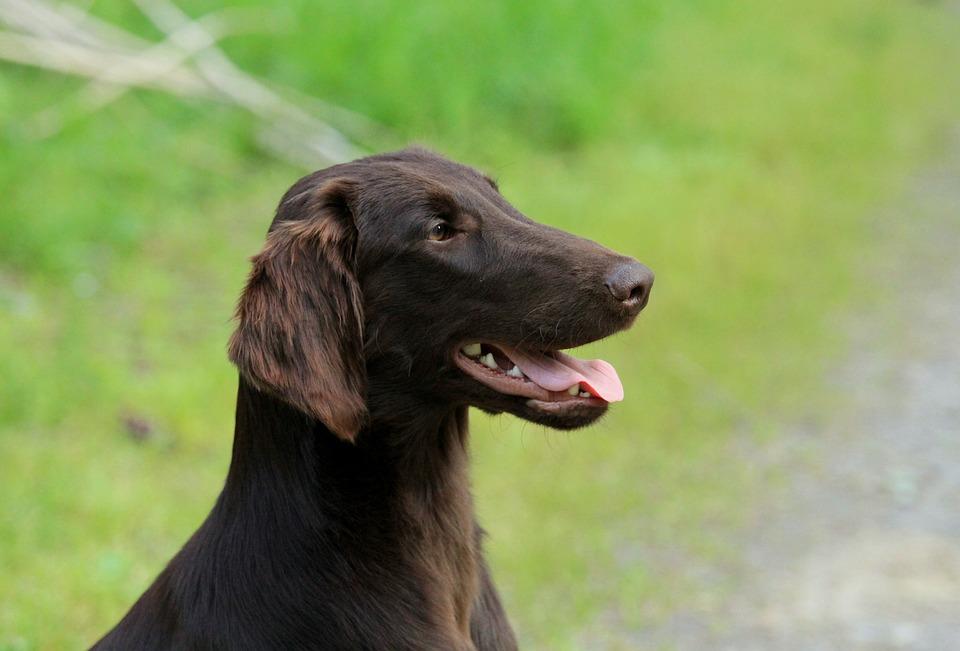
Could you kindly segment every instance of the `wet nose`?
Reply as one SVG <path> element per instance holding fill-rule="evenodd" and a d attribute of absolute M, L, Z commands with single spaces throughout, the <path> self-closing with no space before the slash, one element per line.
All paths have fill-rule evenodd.
<path fill-rule="evenodd" d="M 610 271 L 605 280 L 605 285 L 615 299 L 620 302 L 633 313 L 638 313 L 647 304 L 654 280 L 654 274 L 649 268 L 635 260 L 629 259 L 618 264 Z"/>

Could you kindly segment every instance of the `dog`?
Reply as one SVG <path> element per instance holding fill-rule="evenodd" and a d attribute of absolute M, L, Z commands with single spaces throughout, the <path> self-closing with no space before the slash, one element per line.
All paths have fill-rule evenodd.
<path fill-rule="evenodd" d="M 624 392 L 613 366 L 600 360 L 583 361 L 563 352 L 627 328 L 649 300 L 654 275 L 646 266 L 592 242 L 530 220 L 507 202 L 489 176 L 423 149 L 411 148 L 330 167 L 299 180 L 283 197 L 238 304 L 228 356 L 240 371 L 232 459 L 224 488 L 206 520 L 119 623 L 95 645 L 94 649 L 282 649 L 503 651 L 518 647 L 482 553 L 483 532 L 475 519 L 468 474 L 468 406 L 515 416 L 553 428 L 574 429 L 595 422 Z"/>

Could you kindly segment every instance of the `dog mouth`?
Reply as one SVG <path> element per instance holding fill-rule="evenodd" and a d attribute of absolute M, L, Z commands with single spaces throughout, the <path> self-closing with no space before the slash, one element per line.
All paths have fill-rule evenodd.
<path fill-rule="evenodd" d="M 480 383 L 502 394 L 528 398 L 527 406 L 542 411 L 558 413 L 577 407 L 605 407 L 608 403 L 623 400 L 623 388 L 614 366 L 603 360 L 582 360 L 558 350 L 539 351 L 518 349 L 506 345 L 483 342 L 462 345 L 455 356 L 457 365 L 467 374 Z"/>

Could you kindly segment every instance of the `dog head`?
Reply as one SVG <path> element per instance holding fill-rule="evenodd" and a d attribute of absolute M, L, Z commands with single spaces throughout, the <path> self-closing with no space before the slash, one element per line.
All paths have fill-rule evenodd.
<path fill-rule="evenodd" d="M 253 269 L 237 310 L 238 327 L 230 342 L 230 356 L 248 381 L 318 419 L 340 437 L 352 440 L 367 422 L 411 419 L 424 412 L 470 404 L 491 412 L 507 412 L 554 428 L 575 428 L 597 420 L 611 402 L 622 399 L 622 387 L 613 367 L 600 360 L 582 361 L 561 351 L 600 339 L 629 326 L 648 301 L 654 275 L 644 265 L 590 241 L 529 220 L 502 197 L 493 181 L 475 170 L 421 149 L 408 149 L 329 168 L 301 179 L 283 196 L 263 249 L 253 260 Z"/>

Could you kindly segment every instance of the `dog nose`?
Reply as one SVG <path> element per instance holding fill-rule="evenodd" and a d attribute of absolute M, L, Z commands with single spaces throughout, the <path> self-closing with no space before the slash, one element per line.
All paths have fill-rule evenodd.
<path fill-rule="evenodd" d="M 630 259 L 619 264 L 609 273 L 605 280 L 605 285 L 615 299 L 619 301 L 633 313 L 638 313 L 647 304 L 654 280 L 654 273 L 646 266 L 634 260 Z"/>

